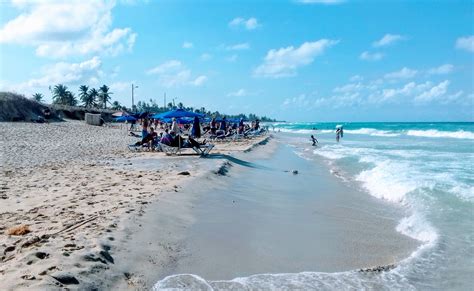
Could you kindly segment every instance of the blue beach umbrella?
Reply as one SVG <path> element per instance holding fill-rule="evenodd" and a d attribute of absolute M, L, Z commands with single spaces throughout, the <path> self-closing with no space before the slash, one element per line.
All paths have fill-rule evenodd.
<path fill-rule="evenodd" d="M 128 121 L 134 121 L 138 120 L 134 117 L 129 115 L 124 115 L 126 116 L 122 116 L 115 118 L 115 121 L 121 122 Z"/>
<path fill-rule="evenodd" d="M 181 109 L 177 109 L 175 110 L 169 111 L 164 113 L 152 115 L 151 118 L 159 119 L 174 118 L 187 118 L 185 117 L 191 118 L 196 116 L 198 117 L 202 117 L 205 115 Z"/>

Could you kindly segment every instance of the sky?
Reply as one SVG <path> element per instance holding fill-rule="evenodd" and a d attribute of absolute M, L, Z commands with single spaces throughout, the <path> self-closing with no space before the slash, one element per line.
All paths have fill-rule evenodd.
<path fill-rule="evenodd" d="M 44 94 L 46 101 L 51 102 L 50 86 L 65 84 L 77 95 L 79 85 L 86 85 L 97 88 L 105 83 L 113 91 L 112 99 L 131 107 L 132 84 L 137 87 L 134 91 L 135 102 L 154 99 L 160 104 L 173 101 L 230 114 L 254 113 L 288 121 L 474 121 L 474 1 L 361 1 L 353 0 L 199 1 L 117 0 L 113 1 L 63 0 L 1 0 L 0 5 L 0 91 L 13 91 L 29 97 L 36 92 Z"/>

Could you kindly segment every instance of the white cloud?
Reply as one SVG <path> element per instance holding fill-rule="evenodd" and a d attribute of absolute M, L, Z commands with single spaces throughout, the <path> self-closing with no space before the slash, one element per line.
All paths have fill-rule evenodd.
<path fill-rule="evenodd" d="M 297 2 L 304 4 L 324 4 L 329 5 L 336 4 L 340 4 L 345 2 L 345 0 L 297 0 Z"/>
<path fill-rule="evenodd" d="M 382 47 L 391 45 L 402 40 L 404 40 L 407 38 L 403 36 L 395 34 L 385 34 L 380 40 L 373 42 L 373 46 L 376 47 Z"/>
<path fill-rule="evenodd" d="M 448 87 L 450 83 L 447 79 L 437 85 L 435 85 L 428 89 L 422 92 L 422 93 L 415 97 L 414 101 L 417 103 L 428 103 L 438 99 L 439 98 L 445 95 L 447 92 Z"/>
<path fill-rule="evenodd" d="M 176 69 L 178 69 L 182 67 L 182 63 L 180 61 L 176 60 L 171 60 L 164 62 L 164 63 L 152 68 L 147 71 L 147 74 L 162 74 L 167 72 L 168 71 L 172 71 Z"/>
<path fill-rule="evenodd" d="M 311 98 L 305 94 L 300 94 L 299 96 L 290 98 L 286 98 L 281 105 L 282 109 L 297 108 L 304 108 L 308 110 L 311 109 L 312 98 Z"/>
<path fill-rule="evenodd" d="M 82 55 L 102 53 L 110 55 L 115 55 L 132 49 L 136 39 L 136 34 L 129 28 L 112 28 L 112 10 L 115 5 L 114 1 L 90 1 L 73 0 L 69 1 L 15 1 L 14 5 L 23 12 L 19 15 L 6 23 L 0 30 L 0 43 L 13 43 L 32 46 L 36 47 L 36 55 L 46 57 L 64 57 L 74 55 Z"/>
<path fill-rule="evenodd" d="M 364 78 L 362 76 L 358 75 L 353 75 L 349 80 L 352 82 L 362 81 Z"/>
<path fill-rule="evenodd" d="M 54 64 L 43 67 L 41 71 L 41 77 L 31 79 L 25 82 L 8 86 L 8 89 L 14 91 L 22 93 L 32 93 L 57 84 L 64 84 L 70 86 L 74 85 L 87 84 L 95 85 L 99 82 L 101 73 L 100 68 L 102 63 L 99 57 L 96 56 L 88 60 L 78 63 L 59 62 Z"/>
<path fill-rule="evenodd" d="M 259 25 L 258 21 L 256 18 L 252 17 L 247 19 L 241 17 L 237 17 L 235 18 L 229 22 L 229 26 L 234 27 L 243 27 L 248 30 L 252 30 L 256 29 Z"/>
<path fill-rule="evenodd" d="M 432 68 L 427 71 L 429 73 L 427 74 L 435 75 L 439 75 L 448 74 L 452 72 L 454 68 L 454 66 L 450 64 L 445 64 L 438 67 Z"/>
<path fill-rule="evenodd" d="M 147 69 L 147 74 L 157 74 L 159 78 L 158 80 L 161 85 L 168 88 L 173 87 L 177 87 L 189 85 L 194 86 L 201 86 L 207 81 L 207 77 L 203 75 L 197 77 L 193 77 L 190 70 L 185 67 L 180 61 L 176 60 L 170 60 L 148 70 Z"/>
<path fill-rule="evenodd" d="M 202 75 L 200 76 L 198 76 L 195 80 L 191 82 L 194 86 L 200 86 L 204 84 L 207 80 L 208 78 L 206 76 Z"/>
<path fill-rule="evenodd" d="M 237 61 L 238 57 L 235 53 L 234 55 L 232 55 L 226 58 L 226 61 L 231 62 L 232 62 L 232 63 Z"/>
<path fill-rule="evenodd" d="M 459 49 L 465 50 L 470 52 L 474 52 L 474 35 L 470 35 L 472 36 L 467 36 L 458 38 L 456 41 L 456 48 Z"/>
<path fill-rule="evenodd" d="M 386 73 L 384 77 L 388 79 L 407 79 L 412 78 L 418 73 L 417 70 L 410 69 L 406 67 L 405 67 L 401 69 L 401 70 L 393 72 L 387 74 Z"/>
<path fill-rule="evenodd" d="M 384 56 L 384 54 L 377 52 L 373 53 L 367 52 L 369 51 L 363 51 L 359 57 L 361 60 L 370 61 L 377 61 L 381 60 Z"/>
<path fill-rule="evenodd" d="M 228 93 L 227 96 L 234 97 L 240 97 L 247 96 L 248 94 L 246 90 L 242 88 L 238 90 L 237 91 Z"/>
<path fill-rule="evenodd" d="M 131 84 L 134 82 L 115 82 L 111 84 L 110 83 L 110 88 L 111 92 L 116 93 L 127 93 L 131 94 Z"/>
<path fill-rule="evenodd" d="M 193 48 L 193 43 L 191 42 L 185 42 L 182 44 L 182 48 L 188 49 Z"/>
<path fill-rule="evenodd" d="M 237 43 L 239 44 L 230 45 L 225 47 L 225 49 L 230 51 L 231 50 L 246 50 L 250 49 L 250 45 L 247 43 Z"/>
<path fill-rule="evenodd" d="M 212 55 L 207 53 L 203 53 L 202 55 L 201 53 L 200 60 L 203 61 L 207 61 L 211 59 L 212 57 Z"/>
<path fill-rule="evenodd" d="M 455 93 L 449 94 L 448 89 L 450 82 L 448 79 L 438 83 L 427 81 L 423 83 L 409 82 L 398 87 L 386 87 L 377 80 L 364 83 L 351 83 L 341 86 L 336 87 L 331 91 L 334 93 L 332 96 L 319 98 L 312 103 L 315 106 L 329 106 L 333 108 L 363 105 L 401 104 L 425 105 L 431 103 L 445 104 L 452 103 L 467 104 L 473 98 L 466 97 L 462 90 Z M 288 102 L 293 101 L 297 101 L 289 98 Z"/>
<path fill-rule="evenodd" d="M 264 58 L 264 62 L 254 70 L 254 76 L 277 78 L 284 77 L 288 77 L 296 75 L 296 70 L 301 67 L 311 64 L 314 60 L 314 58 L 324 53 L 325 50 L 338 43 L 338 41 L 326 39 L 322 39 L 314 42 L 306 42 L 296 48 L 292 46 L 278 49 L 271 49 Z"/>

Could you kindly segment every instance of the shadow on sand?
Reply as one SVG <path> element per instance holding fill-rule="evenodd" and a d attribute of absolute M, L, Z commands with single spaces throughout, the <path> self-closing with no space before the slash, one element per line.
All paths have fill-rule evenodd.
<path fill-rule="evenodd" d="M 205 158 L 214 159 L 224 159 L 229 161 L 230 162 L 246 167 L 258 169 L 269 170 L 273 170 L 273 169 L 260 165 L 250 162 L 239 159 L 229 155 L 223 154 L 210 154 Z"/>

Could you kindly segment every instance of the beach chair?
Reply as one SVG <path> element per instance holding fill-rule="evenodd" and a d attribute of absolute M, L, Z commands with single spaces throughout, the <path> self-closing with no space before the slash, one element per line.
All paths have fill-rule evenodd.
<path fill-rule="evenodd" d="M 214 147 L 214 145 L 209 143 L 204 144 L 199 146 L 200 147 L 190 145 L 178 147 L 174 147 L 159 143 L 160 147 L 162 151 L 168 155 L 179 155 L 183 149 L 192 149 L 197 154 L 201 156 L 207 156 Z"/>

